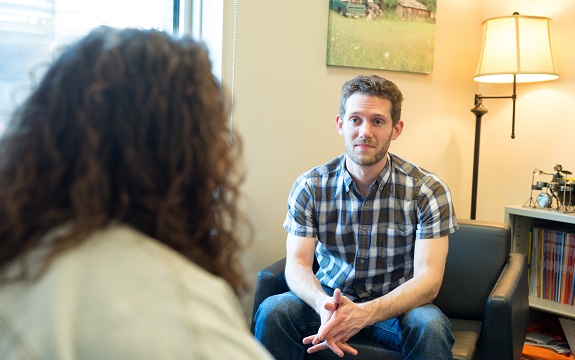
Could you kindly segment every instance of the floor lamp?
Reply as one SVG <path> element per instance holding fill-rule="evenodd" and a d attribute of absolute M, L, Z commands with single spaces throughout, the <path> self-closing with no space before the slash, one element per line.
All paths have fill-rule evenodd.
<path fill-rule="evenodd" d="M 517 83 L 546 81 L 558 78 L 552 55 L 550 32 L 551 19 L 546 17 L 524 16 L 515 13 L 511 16 L 493 18 L 483 21 L 483 42 L 481 54 L 475 75 L 473 79 L 478 82 L 493 83 L 513 83 L 513 95 L 505 96 L 486 96 L 479 94 L 475 94 L 474 106 L 471 110 L 476 116 L 471 208 L 471 219 L 476 219 L 477 192 L 478 184 L 479 152 L 481 125 L 481 117 L 489 111 L 483 106 L 483 99 L 512 99 L 513 103 L 511 138 L 515 138 L 515 117 L 516 87 Z"/>

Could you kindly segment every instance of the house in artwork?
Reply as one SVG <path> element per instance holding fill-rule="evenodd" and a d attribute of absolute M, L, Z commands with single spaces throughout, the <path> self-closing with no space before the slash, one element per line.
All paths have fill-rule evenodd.
<path fill-rule="evenodd" d="M 416 0 L 397 0 L 396 12 L 402 19 L 411 20 L 423 20 L 430 19 L 434 17 L 434 15 L 427 7 Z"/>

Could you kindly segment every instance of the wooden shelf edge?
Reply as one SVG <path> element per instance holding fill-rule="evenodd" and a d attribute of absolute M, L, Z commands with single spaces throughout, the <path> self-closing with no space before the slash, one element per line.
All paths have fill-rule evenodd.
<path fill-rule="evenodd" d="M 564 317 L 566 318 L 575 319 L 575 307 L 570 305 L 563 304 L 552 301 L 539 298 L 533 296 L 529 296 L 529 307 L 536 309 Z"/>
<path fill-rule="evenodd" d="M 505 209 L 506 214 L 518 215 L 521 216 L 534 218 L 538 219 L 562 222 L 570 224 L 575 224 L 575 213 L 571 212 L 564 212 L 552 210 L 548 210 L 537 208 L 524 207 L 522 206 L 516 205 L 514 206 L 506 206 Z"/>

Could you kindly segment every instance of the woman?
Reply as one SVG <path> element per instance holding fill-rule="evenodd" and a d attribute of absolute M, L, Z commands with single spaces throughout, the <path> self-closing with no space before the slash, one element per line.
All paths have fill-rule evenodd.
<path fill-rule="evenodd" d="M 206 49 L 191 39 L 174 39 L 160 31 L 101 27 L 65 50 L 50 67 L 40 84 L 13 116 L 0 145 L 0 333 L 0 359 L 269 359 L 268 353 L 250 337 L 236 296 L 245 286 L 238 256 L 242 246 L 239 230 L 249 228 L 237 208 L 241 175 L 237 168 L 240 140 L 228 127 L 221 89 L 214 79 Z"/>

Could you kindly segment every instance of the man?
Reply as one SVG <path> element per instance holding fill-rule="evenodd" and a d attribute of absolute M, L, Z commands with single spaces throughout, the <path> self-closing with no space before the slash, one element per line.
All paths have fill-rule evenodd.
<path fill-rule="evenodd" d="M 256 312 L 255 335 L 277 359 L 302 359 L 307 348 L 308 353 L 329 349 L 339 356 L 358 353 L 347 343 L 351 337 L 358 336 L 372 339 L 403 353 L 406 359 L 450 359 L 453 340 L 449 320 L 431 303 L 439 291 L 443 276 L 448 247 L 448 234 L 458 229 L 449 189 L 438 177 L 388 152 L 391 141 L 397 139 L 402 132 L 401 107 L 403 96 L 395 84 L 377 76 L 358 76 L 344 84 L 336 127 L 344 142 L 347 153 L 302 175 L 295 181 L 289 197 L 287 214 L 284 226 L 288 234 L 287 240 L 286 279 L 291 292 L 268 298 Z M 312 268 L 316 256 L 320 269 L 314 274 Z"/>

